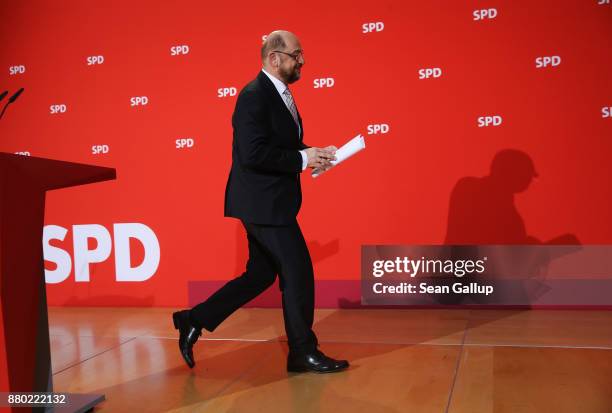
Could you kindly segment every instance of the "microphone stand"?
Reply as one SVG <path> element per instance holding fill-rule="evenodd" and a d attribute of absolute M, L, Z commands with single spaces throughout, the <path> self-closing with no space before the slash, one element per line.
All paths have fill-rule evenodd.
<path fill-rule="evenodd" d="M 9 104 L 13 103 L 24 90 L 24 88 L 21 88 L 10 97 L 0 113 L 0 119 L 2 118 Z"/>

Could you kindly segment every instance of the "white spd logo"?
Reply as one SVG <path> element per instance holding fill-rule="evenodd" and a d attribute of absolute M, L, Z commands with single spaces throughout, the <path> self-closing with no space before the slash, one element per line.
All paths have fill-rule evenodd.
<path fill-rule="evenodd" d="M 109 145 L 103 144 L 99 145 L 93 145 L 91 149 L 92 149 L 92 154 L 97 155 L 101 154 L 105 154 L 109 153 L 110 149 Z"/>
<path fill-rule="evenodd" d="M 494 8 L 475 10 L 473 10 L 473 20 L 476 21 L 481 21 L 485 19 L 494 19 L 498 14 L 497 9 Z"/>
<path fill-rule="evenodd" d="M 67 110 L 67 106 L 64 104 L 52 104 L 54 105 L 50 105 L 50 113 L 52 114 L 56 114 L 65 113 Z"/>
<path fill-rule="evenodd" d="M 106 261 L 110 256 L 114 245 L 115 275 L 116 281 L 125 282 L 138 282 L 145 281 L 152 277 L 157 270 L 160 259 L 160 246 L 157 236 L 151 228 L 141 223 L 119 223 L 113 225 L 113 238 L 105 227 L 97 224 L 79 225 L 72 225 L 73 239 L 72 251 L 74 258 L 74 276 L 76 282 L 90 282 L 90 265 Z M 55 264 L 55 270 L 45 270 L 45 278 L 47 283 L 52 284 L 63 282 L 68 278 L 72 270 L 73 262 L 70 252 L 51 244 L 52 240 L 64 241 L 69 229 L 55 225 L 45 225 L 43 233 L 43 251 L 45 260 Z M 131 258 L 130 239 L 137 240 L 142 246 L 144 250 L 144 258 L 140 264 L 134 267 L 131 266 Z M 89 239 L 95 240 L 95 248 L 89 249 Z"/>
<path fill-rule="evenodd" d="M 382 22 L 368 22 L 370 23 L 366 23 L 362 24 L 362 33 L 366 34 L 367 33 L 380 32 L 384 30 L 384 23 Z"/>
<path fill-rule="evenodd" d="M 234 96 L 238 93 L 236 87 L 223 87 L 217 89 L 217 97 L 222 98 L 228 97 L 229 96 Z"/>
<path fill-rule="evenodd" d="M 14 66 L 10 66 L 9 69 L 9 75 L 13 76 L 13 75 L 25 73 L 26 69 L 24 65 L 16 65 Z"/>
<path fill-rule="evenodd" d="M 96 55 L 98 56 L 89 56 L 86 58 L 87 64 L 87 66 L 98 65 L 103 64 L 104 62 L 104 56 L 100 55 Z"/>
<path fill-rule="evenodd" d="M 601 113 L 602 111 L 602 118 L 612 118 L 612 107 L 603 107 Z"/>
<path fill-rule="evenodd" d="M 31 153 L 28 151 L 18 151 L 14 153 L 17 155 L 26 156 L 31 156 Z"/>
<path fill-rule="evenodd" d="M 148 104 L 149 102 L 149 98 L 146 96 L 141 96 L 139 97 L 131 97 L 130 100 L 130 105 L 131 107 L 138 106 L 143 106 Z"/>
<path fill-rule="evenodd" d="M 418 70 L 419 78 L 420 80 L 433 78 L 437 78 L 441 77 L 442 73 L 442 72 L 441 68 L 426 68 L 420 69 Z"/>
<path fill-rule="evenodd" d="M 194 146 L 195 142 L 193 138 L 180 138 L 175 140 L 175 146 L 177 149 L 181 149 L 190 148 Z"/>
<path fill-rule="evenodd" d="M 313 80 L 313 84 L 315 89 L 324 88 L 330 88 L 334 86 L 335 84 L 335 79 L 330 77 L 326 77 L 328 78 L 318 78 Z"/>
<path fill-rule="evenodd" d="M 611 4 L 611 0 L 598 0 L 598 5 L 609 5 Z"/>
<path fill-rule="evenodd" d="M 367 125 L 367 131 L 368 135 L 384 134 L 388 133 L 390 129 L 388 124 L 384 123 L 379 123 L 381 124 L 371 124 Z"/>
<path fill-rule="evenodd" d="M 538 68 L 555 67 L 560 65 L 561 63 L 561 58 L 562 57 L 554 55 L 556 56 L 543 56 L 535 58 L 536 68 Z"/>
<path fill-rule="evenodd" d="M 188 45 L 175 45 L 177 46 L 172 46 L 170 49 L 170 56 L 186 55 L 189 53 L 190 49 Z"/>
<path fill-rule="evenodd" d="M 497 115 L 493 115 L 491 116 L 482 116 L 477 118 L 478 126 L 479 128 L 493 126 L 499 126 L 501 125 L 503 120 L 501 116 Z"/>

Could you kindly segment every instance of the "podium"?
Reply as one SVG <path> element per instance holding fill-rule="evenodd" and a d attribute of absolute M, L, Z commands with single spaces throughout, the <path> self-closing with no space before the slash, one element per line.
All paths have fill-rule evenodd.
<path fill-rule="evenodd" d="M 53 392 L 49 334 L 42 240 L 43 235 L 45 191 L 116 179 L 115 169 L 0 152 L 0 392 Z M 51 407 L 40 406 L 23 408 L 10 407 L 11 411 L 54 412 L 80 412 L 89 410 L 104 399 L 104 395 L 67 394 L 66 399 L 68 403 Z"/>

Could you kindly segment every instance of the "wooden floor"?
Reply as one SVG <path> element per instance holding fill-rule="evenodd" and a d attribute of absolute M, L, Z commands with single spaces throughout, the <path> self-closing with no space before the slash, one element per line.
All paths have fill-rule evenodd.
<path fill-rule="evenodd" d="M 192 370 L 187 369 L 178 352 L 176 331 L 172 327 L 170 308 L 50 308 L 50 329 L 55 391 L 101 393 L 108 399 L 95 411 L 112 412 L 316 412 L 517 413 L 612 413 L 612 312 L 594 311 L 400 310 L 317 310 L 315 329 L 324 352 L 331 356 L 348 359 L 352 364 L 348 371 L 327 375 L 286 373 L 285 366 L 287 349 L 281 309 L 243 309 L 234 314 L 212 334 L 206 332 L 194 347 L 197 366 Z"/>

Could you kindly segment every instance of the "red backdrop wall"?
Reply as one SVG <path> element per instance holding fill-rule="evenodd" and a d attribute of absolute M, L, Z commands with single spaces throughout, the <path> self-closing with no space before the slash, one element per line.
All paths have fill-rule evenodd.
<path fill-rule="evenodd" d="M 70 254 L 72 269 L 66 280 L 47 285 L 50 305 L 187 305 L 190 282 L 224 280 L 240 274 L 247 256 L 246 242 L 240 222 L 223 216 L 224 190 L 231 159 L 231 116 L 236 100 L 232 87 L 239 91 L 260 69 L 259 50 L 264 34 L 280 27 L 299 35 L 306 57 L 301 80 L 291 87 L 304 122 L 304 141 L 312 146 L 340 145 L 360 132 L 366 137 L 367 150 L 318 179 L 302 175 L 304 200 L 299 218 L 313 257 L 317 280 L 359 280 L 361 244 L 439 244 L 445 241 L 450 193 L 462 177 L 487 175 L 494 155 L 503 149 L 516 148 L 531 157 L 539 175 L 527 190 L 515 196 L 515 204 L 529 234 L 544 241 L 569 232 L 585 244 L 612 243 L 610 165 L 612 146 L 612 5 L 607 0 L 515 2 L 511 1 L 428 2 L 406 1 L 305 1 L 296 6 L 272 6 L 241 0 L 230 2 L 173 1 L 59 1 L 2 2 L 0 77 L 3 90 L 26 89 L 0 122 L 1 151 L 116 167 L 117 181 L 48 193 L 46 223 L 67 229 L 66 237 L 49 242 Z M 160 264 L 145 282 L 118 282 L 115 268 L 116 244 L 103 262 L 89 264 L 89 282 L 75 281 L 73 225 L 102 225 L 114 240 L 113 224 L 140 223 L 151 229 L 159 243 Z M 138 266 L 146 253 L 140 241 L 130 240 L 131 265 Z M 470 222 L 463 226 L 465 239 L 474 239 Z M 177 139 L 192 139 L 193 146 L 177 147 Z M 131 105 L 134 97 L 147 97 L 147 104 Z M 51 272 L 58 264 L 47 260 L 46 267 Z M 88 249 L 95 250 L 98 242 L 90 238 Z M 371 125 L 387 125 L 380 134 Z"/>

